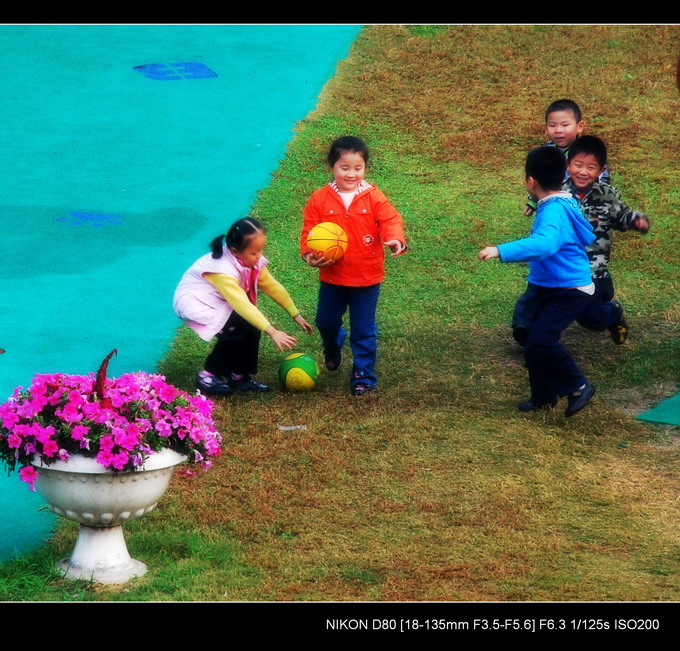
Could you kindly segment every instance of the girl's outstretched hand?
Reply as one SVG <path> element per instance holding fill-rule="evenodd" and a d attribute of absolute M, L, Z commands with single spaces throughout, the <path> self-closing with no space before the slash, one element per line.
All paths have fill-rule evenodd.
<path fill-rule="evenodd" d="M 265 331 L 270 337 L 281 353 L 285 349 L 291 350 L 297 342 L 296 338 L 282 331 L 276 329 L 270 325 Z"/>
<path fill-rule="evenodd" d="M 334 260 L 328 260 L 321 256 L 318 256 L 312 252 L 308 252 L 303 256 L 303 260 L 310 266 L 315 267 L 323 267 L 328 266 L 334 263 Z"/>
<path fill-rule="evenodd" d="M 480 260 L 485 261 L 494 258 L 498 258 L 499 254 L 498 247 L 494 246 L 487 246 L 479 252 L 478 257 Z"/>
<path fill-rule="evenodd" d="M 402 253 L 406 250 L 406 245 L 402 242 L 398 240 L 391 240 L 383 243 L 391 250 L 391 257 L 396 257 Z"/>
<path fill-rule="evenodd" d="M 300 326 L 303 330 L 309 334 L 313 334 L 314 330 L 312 326 L 299 314 L 294 317 L 294 319 Z"/>

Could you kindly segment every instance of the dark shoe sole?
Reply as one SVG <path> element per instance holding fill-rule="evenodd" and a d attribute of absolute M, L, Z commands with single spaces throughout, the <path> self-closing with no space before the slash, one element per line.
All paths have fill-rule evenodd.
<path fill-rule="evenodd" d="M 253 393 L 264 393 L 271 392 L 272 388 L 266 385 L 254 382 L 252 382 L 244 386 L 240 386 L 236 384 L 230 385 L 234 392 Z"/>
<path fill-rule="evenodd" d="M 226 384 L 219 384 L 212 386 L 203 385 L 197 382 L 196 386 L 199 391 L 205 395 L 220 396 L 226 396 L 231 395 L 235 392 L 233 388 Z"/>
<path fill-rule="evenodd" d="M 523 402 L 518 405 L 518 409 L 523 412 L 527 412 L 536 411 L 543 409 L 552 409 L 556 406 L 558 402 L 557 397 L 554 400 L 548 403 L 538 404 L 531 399 Z"/>

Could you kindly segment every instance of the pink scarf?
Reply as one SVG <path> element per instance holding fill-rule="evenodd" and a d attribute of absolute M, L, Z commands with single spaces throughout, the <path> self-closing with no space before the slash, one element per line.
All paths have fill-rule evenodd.
<path fill-rule="evenodd" d="M 255 267 L 251 268 L 246 267 L 240 259 L 236 258 L 239 264 L 246 270 L 247 288 L 246 292 L 252 304 L 256 305 L 257 299 L 257 281 L 261 270 Z"/>

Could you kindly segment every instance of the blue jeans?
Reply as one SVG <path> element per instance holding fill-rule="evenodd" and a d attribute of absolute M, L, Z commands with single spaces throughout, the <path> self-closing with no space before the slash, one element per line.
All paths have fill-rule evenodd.
<path fill-rule="evenodd" d="M 316 318 L 316 324 L 322 339 L 325 352 L 331 355 L 336 354 L 340 351 L 347 337 L 347 333 L 343 326 L 343 316 L 349 307 L 350 343 L 353 359 L 352 385 L 362 381 L 372 387 L 376 385 L 375 365 L 377 354 L 377 334 L 376 311 L 380 290 L 380 284 L 362 287 L 341 286 L 320 282 L 319 297 Z"/>
<path fill-rule="evenodd" d="M 562 332 L 576 319 L 591 297 L 578 289 L 558 288 L 530 285 L 532 293 L 536 300 L 537 315 L 524 346 L 524 355 L 529 374 L 532 400 L 538 405 L 552 402 L 558 396 L 562 397 L 580 388 L 587 381 L 560 340 Z"/>

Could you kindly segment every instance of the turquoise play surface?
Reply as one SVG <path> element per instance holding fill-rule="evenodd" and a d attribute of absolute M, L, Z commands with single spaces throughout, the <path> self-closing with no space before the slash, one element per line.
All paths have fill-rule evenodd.
<path fill-rule="evenodd" d="M 118 26 L 0 25 L 0 75 L 2 114 L 0 221 L 4 240 L 0 332 L 0 402 L 18 385 L 26 386 L 36 372 L 95 372 L 104 356 L 115 347 L 120 352 L 110 363 L 109 375 L 136 370 L 152 371 L 171 341 L 178 322 L 171 311 L 173 289 L 188 264 L 207 251 L 208 242 L 251 208 L 257 190 L 266 186 L 292 135 L 294 122 L 304 118 L 359 31 L 359 26 Z M 54 520 L 41 506 L 42 500 L 17 479 L 0 474 L 0 559 L 43 541 Z"/>

